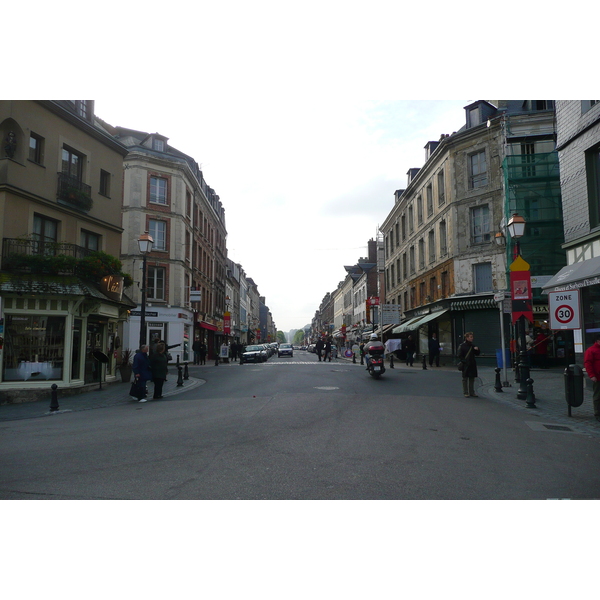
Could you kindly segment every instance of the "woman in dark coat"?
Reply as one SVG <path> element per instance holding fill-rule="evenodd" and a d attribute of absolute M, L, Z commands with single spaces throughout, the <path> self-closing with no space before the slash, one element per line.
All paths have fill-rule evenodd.
<path fill-rule="evenodd" d="M 154 390 L 153 399 L 161 399 L 163 386 L 167 376 L 168 368 L 168 359 L 166 353 L 166 348 L 164 343 L 161 342 L 156 345 L 156 350 L 152 355 L 150 359 L 150 364 L 152 372 L 152 377 L 154 384 Z"/>
<path fill-rule="evenodd" d="M 132 368 L 136 381 L 136 388 L 140 390 L 137 396 L 140 402 L 146 402 L 146 384 L 148 380 L 153 379 L 148 356 L 149 345 L 143 345 L 134 357 Z"/>
<path fill-rule="evenodd" d="M 478 397 L 474 389 L 474 380 L 478 375 L 476 361 L 475 357 L 479 355 L 480 351 L 478 347 L 473 345 L 474 334 L 471 331 L 464 334 L 464 341 L 459 347 L 457 355 L 460 361 L 464 363 L 462 374 L 463 393 L 465 397 Z"/>

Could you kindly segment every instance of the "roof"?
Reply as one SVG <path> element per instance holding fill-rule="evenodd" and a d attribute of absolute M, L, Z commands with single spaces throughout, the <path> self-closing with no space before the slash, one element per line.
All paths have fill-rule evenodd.
<path fill-rule="evenodd" d="M 0 293 L 61 295 L 68 296 L 82 296 L 94 298 L 111 303 L 124 305 L 134 308 L 138 305 L 124 294 L 120 303 L 108 297 L 90 283 L 85 282 L 77 277 L 73 276 L 27 274 L 16 274 L 5 272 L 0 272 Z"/>

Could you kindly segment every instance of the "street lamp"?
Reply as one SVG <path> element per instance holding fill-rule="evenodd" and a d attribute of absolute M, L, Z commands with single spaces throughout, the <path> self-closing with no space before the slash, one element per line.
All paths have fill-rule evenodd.
<path fill-rule="evenodd" d="M 533 385 L 531 392 L 531 398 L 528 398 L 528 391 L 527 387 L 530 380 L 530 358 L 526 346 L 526 319 L 524 314 L 519 317 L 520 341 L 519 366 L 519 389 L 517 394 L 517 398 L 523 400 L 527 400 L 527 407 L 535 408 L 535 397 L 533 394 Z M 520 239 L 524 234 L 526 222 L 524 218 L 516 213 L 514 213 L 508 222 L 507 227 L 511 236 L 516 242 L 516 256 L 521 258 Z"/>
<path fill-rule="evenodd" d="M 145 320 L 146 300 L 146 287 L 147 283 L 146 268 L 147 255 L 151 252 L 153 244 L 153 239 L 146 231 L 138 240 L 139 250 L 142 255 L 142 272 L 141 305 L 140 328 L 140 348 L 146 344 L 146 324 Z"/>

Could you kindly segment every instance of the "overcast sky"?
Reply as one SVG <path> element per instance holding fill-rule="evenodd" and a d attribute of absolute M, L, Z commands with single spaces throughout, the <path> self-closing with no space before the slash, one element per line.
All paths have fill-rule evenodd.
<path fill-rule="evenodd" d="M 243 100 L 228 108 L 219 107 L 219 99 L 203 101 L 201 107 L 177 111 L 159 99 L 148 99 L 142 107 L 115 99 L 97 97 L 96 114 L 109 123 L 166 135 L 174 147 L 192 156 L 200 164 L 207 182 L 219 195 L 225 207 L 229 257 L 242 265 L 247 275 L 253 278 L 271 311 L 277 327 L 284 331 L 302 327 L 310 322 L 324 295 L 334 290 L 346 274 L 343 265 L 351 265 L 366 254 L 367 241 L 372 238 L 392 207 L 394 191 L 406 185 L 406 170 L 423 165 L 425 143 L 458 129 L 462 124 L 466 100 L 365 102 L 321 99 L 317 102 L 289 95 L 271 103 L 259 98 Z"/>
<path fill-rule="evenodd" d="M 71 51 L 61 45 L 38 52 L 36 45 L 21 44 L 19 59 L 6 64 L 4 77 L 17 97 L 94 98 L 97 115 L 109 123 L 168 136 L 171 145 L 195 158 L 225 207 L 229 255 L 255 280 L 280 330 L 286 331 L 309 324 L 325 293 L 333 291 L 346 274 L 343 266 L 356 263 L 391 209 L 394 191 L 405 186 L 407 169 L 424 165 L 424 144 L 459 129 L 464 121 L 463 107 L 471 100 L 527 96 L 522 88 L 534 84 L 540 97 L 556 98 L 540 83 L 568 83 L 573 71 L 562 52 L 547 60 L 532 57 L 537 77 L 516 67 L 515 60 L 524 61 L 523 27 L 496 27 L 497 9 L 481 7 L 474 13 L 467 3 L 423 4 L 418 7 L 378 0 L 368 3 L 308 0 L 296 5 L 272 0 L 217 2 L 174 5 L 148 1 L 142 11 L 137 4 L 105 0 L 100 11 L 79 17 L 79 5 L 68 0 L 62 6 L 57 33 L 68 31 Z M 32 14 L 24 7 L 7 7 L 14 22 L 27 18 L 29 40 L 43 34 L 57 13 L 50 5 L 40 5 Z M 501 12 L 518 5 L 521 26 L 534 17 L 537 30 L 556 25 L 554 14 L 541 15 L 534 6 L 506 2 Z M 576 16 L 562 15 L 565 27 Z M 592 27 L 578 21 L 578 28 Z"/>

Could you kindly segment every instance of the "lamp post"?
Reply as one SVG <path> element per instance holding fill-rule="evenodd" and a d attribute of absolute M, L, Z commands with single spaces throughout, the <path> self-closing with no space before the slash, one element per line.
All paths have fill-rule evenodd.
<path fill-rule="evenodd" d="M 519 325 L 520 342 L 519 365 L 520 378 L 517 396 L 518 399 L 527 401 L 527 407 L 535 408 L 535 397 L 533 393 L 532 381 L 530 379 L 530 361 L 526 346 L 526 319 L 524 314 L 521 314 L 518 321 Z M 511 236 L 516 242 L 516 258 L 521 257 L 520 240 L 524 233 L 526 222 L 524 218 L 516 213 L 514 213 L 508 222 L 507 227 Z M 529 289 L 526 294 L 531 298 L 531 290 Z M 530 396 L 528 393 L 528 386 L 531 386 Z M 513 291 L 513 301 L 515 298 L 514 289 Z"/>
<path fill-rule="evenodd" d="M 148 255 L 152 249 L 153 243 L 153 238 L 147 233 L 142 234 L 138 240 L 139 249 L 142 256 L 142 273 L 141 304 L 140 327 L 140 348 L 146 344 L 146 324 L 145 320 L 146 300 L 146 292 L 147 280 L 146 271 L 147 267 L 146 263 Z"/>

